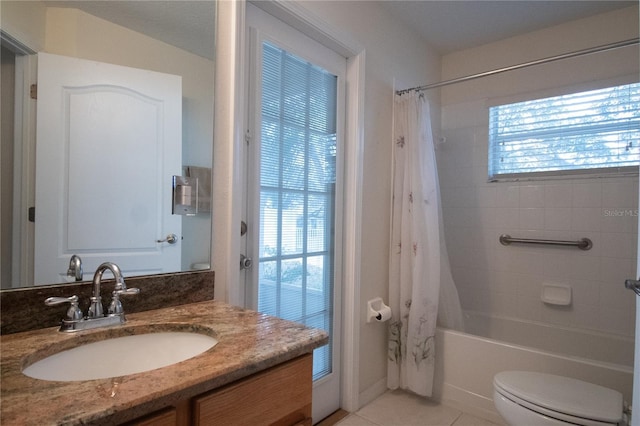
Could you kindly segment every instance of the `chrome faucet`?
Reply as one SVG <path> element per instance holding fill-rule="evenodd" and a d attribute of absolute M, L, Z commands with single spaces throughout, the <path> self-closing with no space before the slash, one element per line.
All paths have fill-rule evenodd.
<path fill-rule="evenodd" d="M 91 304 L 88 311 L 88 318 L 98 318 L 104 316 L 101 298 L 101 282 L 103 274 L 108 269 L 113 275 L 116 282 L 116 291 L 122 287 L 126 288 L 120 268 L 115 264 L 111 262 L 104 262 L 97 268 L 93 278 L 93 293 L 91 299 Z"/>
<path fill-rule="evenodd" d="M 140 290 L 137 288 L 127 288 L 120 269 L 115 263 L 109 262 L 104 262 L 97 269 L 94 275 L 93 282 L 93 291 L 90 301 L 91 301 L 87 316 L 83 318 L 82 313 L 78 307 L 78 299 L 75 295 L 69 298 L 59 297 L 50 297 L 45 300 L 45 304 L 49 306 L 57 305 L 66 302 L 71 303 L 71 307 L 67 312 L 67 317 L 62 320 L 60 331 L 71 332 L 79 330 L 122 324 L 126 322 L 122 305 L 119 299 L 121 295 L 129 295 L 138 294 Z M 101 282 L 103 273 L 108 270 L 111 272 L 115 279 L 115 287 L 112 293 L 112 299 L 105 317 L 101 297 Z"/>
<path fill-rule="evenodd" d="M 80 257 L 74 254 L 71 257 L 67 273 L 67 276 L 75 277 L 75 281 L 82 281 L 83 278 L 82 261 Z"/>

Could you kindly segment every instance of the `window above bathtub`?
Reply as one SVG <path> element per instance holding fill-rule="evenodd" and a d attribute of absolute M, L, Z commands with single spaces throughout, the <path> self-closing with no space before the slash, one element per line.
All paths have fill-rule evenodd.
<path fill-rule="evenodd" d="M 616 174 L 637 173 L 640 160 L 640 82 L 619 86 L 490 107 L 489 112 L 489 180 L 543 178 L 584 174 Z"/>

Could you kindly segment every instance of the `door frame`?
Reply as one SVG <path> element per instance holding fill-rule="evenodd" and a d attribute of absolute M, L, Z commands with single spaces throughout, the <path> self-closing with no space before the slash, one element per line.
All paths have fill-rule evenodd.
<path fill-rule="evenodd" d="M 330 210 L 335 216 L 332 220 L 332 266 L 331 317 L 330 372 L 313 382 L 313 421 L 318 422 L 342 406 L 341 394 L 342 380 L 342 323 L 343 249 L 343 204 L 344 170 L 346 58 L 314 40 L 294 28 L 251 4 L 247 13 L 248 36 L 247 43 L 249 55 L 248 61 L 249 67 L 248 80 L 245 84 L 248 88 L 246 127 L 247 136 L 245 169 L 241 176 L 246 177 L 246 195 L 242 201 L 249 230 L 241 243 L 242 253 L 255 260 L 253 268 L 241 271 L 240 282 L 245 282 L 245 299 L 244 306 L 250 309 L 257 309 L 259 303 L 260 281 L 259 277 L 260 263 L 259 247 L 261 218 L 260 205 L 262 190 L 260 182 L 262 154 L 262 93 L 264 58 L 264 42 L 269 43 L 301 60 L 310 62 L 336 77 L 335 117 L 337 142 L 334 198 Z"/>
<path fill-rule="evenodd" d="M 640 297 L 633 294 L 629 295 L 635 298 L 636 305 L 635 326 L 635 338 L 634 347 L 635 345 L 634 358 L 633 388 L 632 395 L 632 406 L 640 407 Z M 640 275 L 640 234 L 639 232 L 637 242 L 636 271 L 635 277 L 629 277 L 632 279 L 639 279 Z M 632 426 L 640 426 L 640 417 L 637 412 L 635 416 L 632 415 Z M 639 226 L 640 228 L 640 215 L 637 215 L 638 209 L 636 211 Z M 638 207 L 640 210 L 640 200 Z M 640 187 L 639 189 L 639 197 L 640 195 Z"/>
<path fill-rule="evenodd" d="M 35 147 L 36 125 L 36 101 L 30 97 L 30 87 L 37 82 L 37 52 L 26 44 L 7 33 L 2 31 L 0 38 L 5 45 L 15 54 L 15 76 L 14 123 L 14 162 L 13 210 L 12 235 L 8 237 L 12 239 L 12 249 L 13 255 L 11 267 L 11 284 L 4 288 L 16 288 L 29 286 L 33 281 L 34 229 L 34 224 L 28 221 L 26 213 L 28 208 L 35 204 Z"/>
<path fill-rule="evenodd" d="M 331 27 L 298 3 L 277 1 L 255 2 L 256 6 L 276 17 L 347 58 L 346 124 L 345 131 L 344 210 L 342 319 L 343 317 L 341 407 L 348 411 L 355 411 L 359 408 L 359 336 L 363 315 L 360 300 L 360 273 L 362 188 L 363 170 L 365 79 L 365 48 L 346 35 Z M 220 2 L 218 7 L 217 50 L 220 57 L 227 57 L 230 61 L 216 61 L 216 116 L 214 155 L 214 179 L 216 186 L 212 263 L 216 272 L 215 298 L 234 304 L 243 305 L 244 290 L 240 284 L 240 272 L 238 262 L 240 251 L 240 225 L 242 210 L 243 181 L 241 177 L 245 114 L 242 108 L 244 100 L 244 85 L 247 62 L 245 51 L 245 18 L 246 0 L 234 2 Z"/>

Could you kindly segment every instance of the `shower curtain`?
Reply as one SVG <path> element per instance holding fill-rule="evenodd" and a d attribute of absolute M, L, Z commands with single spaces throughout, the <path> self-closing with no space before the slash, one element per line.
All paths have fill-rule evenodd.
<path fill-rule="evenodd" d="M 462 329 L 462 317 L 458 295 L 452 278 L 444 239 L 437 172 L 428 101 L 421 92 L 395 96 L 394 113 L 394 164 L 390 259 L 389 301 L 393 313 L 389 325 L 387 385 L 391 389 L 405 389 L 424 396 L 432 396 L 435 349 L 434 340 L 437 320 L 447 328 Z"/>

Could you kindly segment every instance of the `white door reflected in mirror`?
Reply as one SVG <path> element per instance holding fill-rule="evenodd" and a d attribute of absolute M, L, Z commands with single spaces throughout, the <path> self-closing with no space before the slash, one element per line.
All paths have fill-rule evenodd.
<path fill-rule="evenodd" d="M 172 176 L 181 174 L 182 144 L 182 77 L 173 75 L 57 55 L 39 53 L 38 78 L 36 174 L 36 203 L 34 277 L 37 284 L 59 282 L 66 273 L 70 255 L 81 254 L 85 271 L 92 271 L 106 259 L 119 264 L 126 276 L 181 271 L 181 245 L 179 236 L 170 244 L 157 244 L 158 237 L 172 232 L 181 235 L 181 216 L 172 215 Z"/>

